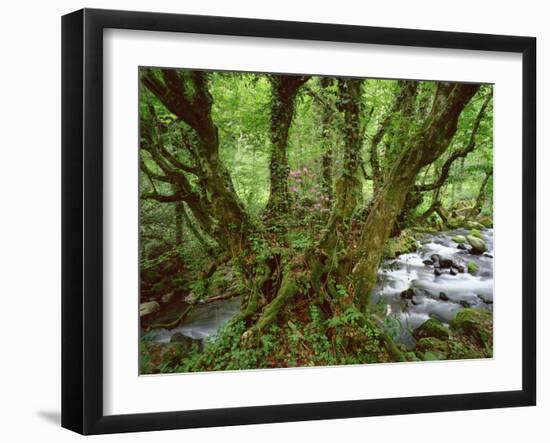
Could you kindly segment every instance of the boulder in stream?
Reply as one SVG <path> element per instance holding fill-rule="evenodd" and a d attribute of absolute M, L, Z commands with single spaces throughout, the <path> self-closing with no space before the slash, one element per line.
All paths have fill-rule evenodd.
<path fill-rule="evenodd" d="M 452 236 L 452 240 L 460 245 L 460 244 L 464 244 L 466 241 L 466 237 L 462 235 L 457 235 L 453 237 Z"/>
<path fill-rule="evenodd" d="M 488 249 L 486 244 L 484 240 L 470 235 L 469 234 L 466 238 L 468 242 L 471 246 L 472 247 L 471 252 L 474 254 L 479 255 L 487 251 Z"/>
<path fill-rule="evenodd" d="M 439 264 L 441 268 L 451 268 L 454 264 L 452 259 L 448 257 L 442 256 L 439 259 Z"/>

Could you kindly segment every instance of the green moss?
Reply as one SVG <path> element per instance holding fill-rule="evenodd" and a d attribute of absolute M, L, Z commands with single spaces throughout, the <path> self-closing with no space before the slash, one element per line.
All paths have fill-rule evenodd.
<path fill-rule="evenodd" d="M 472 229 L 469 234 L 475 237 L 483 240 L 483 237 L 481 233 L 478 229 Z"/>
<path fill-rule="evenodd" d="M 428 351 L 423 354 L 423 360 L 427 361 L 444 360 L 446 359 L 446 355 L 444 353 Z"/>
<path fill-rule="evenodd" d="M 416 349 L 425 352 L 431 351 L 434 352 L 445 353 L 447 347 L 446 342 L 434 337 L 424 337 L 417 342 Z"/>
<path fill-rule="evenodd" d="M 449 334 L 448 328 L 447 328 L 439 321 L 435 319 L 429 319 L 416 329 L 414 330 L 413 335 L 417 340 L 428 337 L 433 337 L 441 340 L 445 340 L 448 338 Z"/>
<path fill-rule="evenodd" d="M 468 272 L 471 274 L 473 274 L 477 272 L 478 270 L 479 269 L 477 264 L 473 261 L 469 261 L 467 265 Z"/>
<path fill-rule="evenodd" d="M 490 325 L 492 331 L 492 313 L 484 309 L 470 308 L 466 308 L 459 311 L 453 319 L 450 324 L 451 329 L 456 330 L 461 330 L 467 332 L 478 331 L 486 328 Z"/>
<path fill-rule="evenodd" d="M 470 235 L 469 235 L 465 237 L 467 241 L 472 247 L 472 251 L 475 253 L 480 254 L 487 251 L 487 246 L 484 240 L 480 238 Z"/>
<path fill-rule="evenodd" d="M 384 258 L 388 259 L 395 258 L 400 255 L 403 254 L 415 252 L 419 248 L 419 243 L 409 231 L 403 231 L 400 236 L 388 239 L 384 247 Z"/>
<path fill-rule="evenodd" d="M 493 222 L 492 217 L 488 216 L 485 216 L 481 218 L 480 217 L 479 222 L 486 228 L 492 228 L 493 226 Z"/>
<path fill-rule="evenodd" d="M 481 223 L 474 221 L 468 221 L 465 223 L 467 228 L 471 230 L 473 229 L 480 230 L 484 229 L 484 225 L 481 224 Z"/>
<path fill-rule="evenodd" d="M 465 236 L 461 235 L 457 235 L 452 238 L 453 241 L 459 244 L 462 244 L 466 243 L 466 239 Z"/>

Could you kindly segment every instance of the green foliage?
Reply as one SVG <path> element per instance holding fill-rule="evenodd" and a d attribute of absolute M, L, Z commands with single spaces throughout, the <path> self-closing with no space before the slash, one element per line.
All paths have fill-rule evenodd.
<path fill-rule="evenodd" d="M 162 345 L 155 343 L 152 333 L 144 334 L 141 341 L 141 368 L 145 373 L 244 369 L 266 367 L 350 364 L 398 360 L 399 351 L 391 341 L 407 330 L 399 315 L 391 315 L 376 323 L 359 303 L 347 271 L 336 268 L 347 261 L 353 260 L 374 198 L 374 157 L 376 153 L 382 178 L 389 176 L 409 139 L 414 139 L 424 127 L 438 87 L 435 82 L 418 81 L 408 112 L 393 107 L 403 88 L 404 81 L 377 79 L 362 80 L 353 101 L 341 92 L 345 81 L 312 76 L 285 105 L 292 118 L 283 160 L 276 160 L 273 137 L 281 134 L 283 125 L 275 125 L 273 75 L 265 74 L 179 70 L 171 76 L 181 90 L 180 102 L 189 102 L 190 118 L 145 84 L 145 80 L 169 87 L 167 73 L 157 68 L 140 70 L 143 81 L 139 93 L 140 131 L 140 283 L 142 300 L 157 299 L 165 293 L 191 294 L 198 298 L 235 291 L 256 298 L 245 321 L 230 322 L 200 348 L 195 343 L 190 351 L 177 344 Z M 475 138 L 475 149 L 461 160 L 453 162 L 443 186 L 430 192 L 417 192 L 403 221 L 390 220 L 396 235 L 384 244 L 385 259 L 417 250 L 419 243 L 406 224 L 413 224 L 435 200 L 449 213 L 449 225 L 472 228 L 471 236 L 481 239 L 480 228 L 492 225 L 492 102 L 488 105 Z M 447 159 L 470 142 L 472 128 L 486 96 L 492 92 L 492 86 L 485 84 L 461 113 L 457 131 L 448 149 L 432 164 L 425 166 L 415 178 L 415 185 L 435 183 Z M 270 195 L 270 168 L 285 178 L 285 209 L 268 215 L 265 207 Z M 440 359 L 442 351 L 428 335 L 419 339 L 419 351 L 424 359 Z M 252 344 L 244 346 L 242 335 L 267 314 L 274 315 Z M 472 355 L 472 344 L 454 340 L 449 355 Z M 442 214 L 427 215 L 427 229 L 443 229 L 446 225 Z M 298 267 L 304 281 L 297 285 L 284 279 L 285 272 Z M 349 139 L 357 140 L 355 168 L 349 167 Z M 386 126 L 374 153 L 370 144 L 382 125 Z M 349 103 L 362 110 L 349 121 Z M 282 285 L 290 299 L 276 299 Z M 329 246 L 322 243 L 328 234 L 336 234 Z M 479 201 L 482 214 L 470 214 Z M 353 189 L 341 186 L 346 181 L 357 184 Z M 404 357 L 412 361 L 419 357 L 413 353 Z M 345 212 L 344 222 L 334 221 Z M 342 207 L 334 204 L 340 194 Z M 486 188 L 480 188 L 486 177 Z"/>

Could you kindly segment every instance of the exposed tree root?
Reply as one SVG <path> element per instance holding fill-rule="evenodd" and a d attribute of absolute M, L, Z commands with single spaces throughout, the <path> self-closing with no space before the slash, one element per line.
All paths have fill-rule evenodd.
<path fill-rule="evenodd" d="M 281 284 L 276 296 L 269 304 L 265 306 L 260 317 L 256 323 L 242 335 L 241 340 L 245 345 L 251 345 L 260 332 L 273 322 L 276 318 L 279 312 L 283 307 L 298 291 L 300 287 L 299 282 L 300 274 L 292 271 L 291 269 L 287 269 L 287 272 L 284 272 Z"/>
<path fill-rule="evenodd" d="M 160 329 L 158 328 L 170 329 L 176 327 L 184 318 L 190 311 L 192 307 L 188 306 L 177 319 L 171 322 L 163 323 L 159 323 L 153 324 L 148 328 L 151 329 Z"/>

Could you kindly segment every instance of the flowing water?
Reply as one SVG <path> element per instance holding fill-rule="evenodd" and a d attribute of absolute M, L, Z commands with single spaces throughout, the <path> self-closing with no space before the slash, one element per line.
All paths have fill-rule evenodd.
<path fill-rule="evenodd" d="M 379 272 L 378 283 L 373 292 L 372 302 L 384 308 L 387 324 L 394 324 L 396 341 L 412 348 L 415 342 L 411 332 L 432 316 L 448 324 L 456 313 L 463 307 L 478 307 L 492 310 L 493 298 L 493 229 L 486 229 L 481 232 L 489 251 L 482 255 L 473 255 L 468 250 L 460 249 L 458 244 L 451 239 L 456 235 L 467 235 L 469 231 L 462 229 L 431 235 L 426 235 L 419 248 L 415 253 L 404 254 L 383 263 Z M 202 340 L 216 333 L 222 326 L 239 312 L 241 300 L 239 297 L 204 305 L 200 305 L 193 309 L 179 326 L 171 330 L 161 329 L 157 331 L 156 341 L 169 342 L 172 335 L 177 332 L 189 337 Z M 455 264 L 467 267 L 467 262 L 474 261 L 479 268 L 475 275 L 464 272 L 451 275 L 448 269 L 444 269 L 442 275 L 435 275 L 433 266 L 423 263 L 435 254 L 451 259 Z M 414 292 L 412 299 L 404 299 L 401 294 L 411 287 Z"/>
<path fill-rule="evenodd" d="M 176 328 L 168 330 L 166 329 L 158 329 L 155 341 L 166 343 L 169 342 L 172 335 L 178 332 L 188 337 L 195 339 L 202 340 L 216 333 L 225 323 L 233 318 L 240 311 L 241 297 L 236 297 L 231 299 L 218 301 L 193 308 L 186 318 Z"/>
<path fill-rule="evenodd" d="M 487 253 L 480 255 L 473 255 L 467 250 L 459 248 L 459 244 L 451 239 L 456 235 L 467 235 L 469 231 L 462 229 L 431 235 L 427 235 L 416 252 L 400 255 L 396 259 L 384 262 L 379 273 L 378 283 L 373 292 L 373 303 L 382 305 L 385 309 L 386 316 L 397 321 L 399 327 L 395 339 L 409 347 L 414 347 L 415 341 L 410 332 L 432 317 L 448 324 L 457 312 L 464 307 L 474 307 L 492 310 L 493 302 L 493 229 L 484 229 L 482 234 L 488 249 Z M 423 263 L 435 254 L 449 258 L 456 264 L 466 267 L 471 260 L 477 264 L 479 270 L 473 275 L 467 272 L 452 275 L 445 269 L 441 275 L 435 275 L 434 267 Z M 404 299 L 401 294 L 410 288 L 414 291 L 413 299 Z"/>

